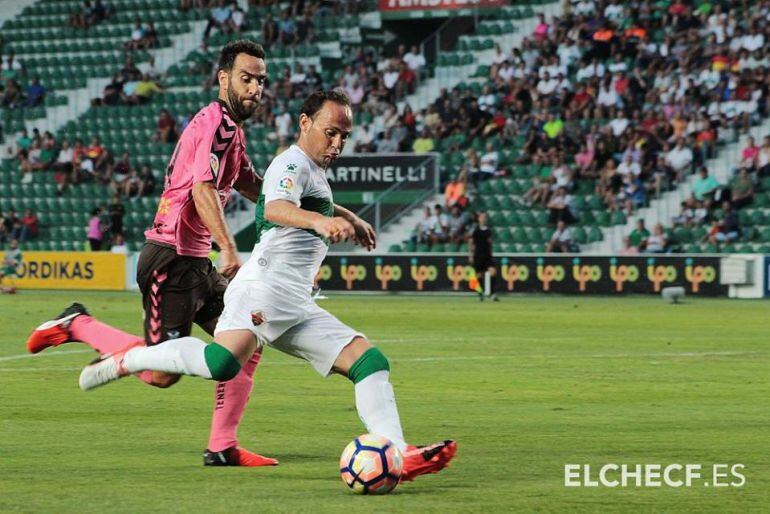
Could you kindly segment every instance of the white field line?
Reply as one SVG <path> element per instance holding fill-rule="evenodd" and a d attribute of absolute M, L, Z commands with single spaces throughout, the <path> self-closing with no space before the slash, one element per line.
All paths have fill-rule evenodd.
<path fill-rule="evenodd" d="M 35 359 L 46 357 L 67 355 L 71 354 L 94 353 L 94 350 L 90 349 L 82 349 L 80 350 L 66 350 L 55 352 L 50 352 L 38 354 L 28 354 L 30 353 L 1 357 L 0 358 L 0 362 L 11 361 L 15 360 L 28 359 L 30 358 Z"/>
<path fill-rule="evenodd" d="M 406 358 L 392 358 L 393 362 L 438 362 L 461 361 L 508 360 L 549 359 L 592 359 L 679 358 L 726 357 L 756 355 L 760 355 L 764 352 L 720 351 L 713 351 L 709 352 L 667 352 L 634 354 L 630 353 L 614 354 L 609 353 L 593 354 L 533 354 L 511 355 L 457 356 L 437 356 Z M 9 367 L 0 367 L 0 372 L 53 372 L 82 370 L 82 367 L 33 367 L 29 368 Z M 26 354 L 1 358 L 5 361 L 18 360 L 29 357 L 38 358 L 44 355 L 57 355 L 87 353 L 83 350 L 72 351 L 44 354 L 37 356 Z M 279 362 L 262 361 L 261 366 L 304 366 L 308 365 L 300 360 Z"/>

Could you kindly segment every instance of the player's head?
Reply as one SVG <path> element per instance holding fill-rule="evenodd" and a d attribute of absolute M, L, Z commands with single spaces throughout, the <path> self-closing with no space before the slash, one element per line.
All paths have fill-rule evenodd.
<path fill-rule="evenodd" d="M 325 167 L 338 158 L 342 151 L 352 130 L 352 112 L 350 100 L 344 92 L 336 90 L 317 91 L 308 96 L 301 107 L 299 120 L 300 132 L 298 143 L 311 159 L 321 166 Z"/>
<path fill-rule="evenodd" d="M 223 47 L 219 57 L 217 78 L 220 86 L 219 98 L 226 102 L 230 113 L 236 122 L 241 122 L 249 118 L 259 105 L 266 79 L 265 52 L 261 45 L 248 40 L 238 40 L 229 43 Z"/>
<path fill-rule="evenodd" d="M 486 226 L 487 224 L 488 214 L 484 211 L 482 211 L 478 213 L 478 222 L 479 226 Z"/>

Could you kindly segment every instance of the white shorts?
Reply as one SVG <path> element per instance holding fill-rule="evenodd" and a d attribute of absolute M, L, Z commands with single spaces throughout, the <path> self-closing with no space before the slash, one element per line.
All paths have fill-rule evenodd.
<path fill-rule="evenodd" d="M 258 344 L 271 346 L 283 352 L 307 360 L 322 376 L 328 376 L 336 359 L 344 347 L 357 337 L 366 337 L 361 333 L 356 331 L 344 324 L 331 314 L 315 304 L 309 296 L 306 300 L 284 294 L 264 283 L 255 281 L 236 280 L 229 285 L 224 296 L 224 309 L 219 318 L 215 331 L 215 335 L 223 331 L 244 329 L 252 331 L 256 336 Z M 255 324 L 260 317 L 265 321 Z"/>

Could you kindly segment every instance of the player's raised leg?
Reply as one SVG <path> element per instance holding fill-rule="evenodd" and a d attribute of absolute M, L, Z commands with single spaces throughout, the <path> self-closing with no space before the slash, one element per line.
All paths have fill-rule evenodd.
<path fill-rule="evenodd" d="M 407 445 L 404 439 L 394 393 L 389 377 L 390 366 L 388 360 L 378 348 L 371 346 L 367 340 L 362 337 L 355 337 L 340 353 L 334 363 L 333 371 L 346 375 L 354 384 L 357 410 L 362 421 L 369 432 L 387 437 L 402 451 L 404 458 L 402 480 L 409 481 L 420 475 L 439 472 L 447 466 L 457 451 L 457 443 L 452 440 L 446 440 L 427 446 Z"/>
<path fill-rule="evenodd" d="M 256 350 L 256 340 L 254 334 L 247 330 L 234 330 L 221 333 L 217 336 L 217 342 L 208 344 L 197 338 L 189 336 L 166 341 L 161 345 L 146 347 L 128 347 L 86 367 L 81 373 L 79 384 L 83 390 L 90 390 L 134 373 L 145 371 L 155 371 L 225 381 L 230 380 L 236 376 L 243 365 Z"/>
<path fill-rule="evenodd" d="M 79 303 L 73 303 L 55 318 L 45 322 L 36 328 L 30 335 L 27 341 L 27 348 L 30 353 L 38 353 L 47 348 L 70 342 L 83 342 L 102 354 L 112 353 L 124 347 L 130 343 L 143 340 L 141 336 L 130 334 L 110 326 L 89 315 L 85 307 Z"/>
<path fill-rule="evenodd" d="M 27 348 L 30 353 L 38 353 L 49 347 L 53 347 L 70 342 L 81 342 L 86 344 L 103 355 L 115 352 L 130 345 L 144 344 L 142 337 L 122 331 L 104 323 L 91 316 L 82 304 L 74 302 L 55 318 L 45 322 L 36 328 L 30 335 L 26 343 Z M 152 372 L 143 372 L 135 376 L 149 385 L 164 386 L 166 382 L 156 383 Z"/>

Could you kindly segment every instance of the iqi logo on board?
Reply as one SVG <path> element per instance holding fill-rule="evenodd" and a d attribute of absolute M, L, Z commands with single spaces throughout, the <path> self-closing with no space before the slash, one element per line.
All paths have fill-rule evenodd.
<path fill-rule="evenodd" d="M 340 271 L 341 277 L 346 283 L 346 289 L 351 290 L 355 281 L 363 281 L 366 277 L 366 268 L 362 265 L 347 265 L 348 259 L 343 257 L 340 261 Z"/>
<path fill-rule="evenodd" d="M 675 282 L 677 278 L 677 269 L 673 266 L 655 265 L 655 258 L 648 258 L 647 263 L 647 277 L 649 281 L 653 283 L 654 292 L 661 292 L 662 284 Z"/>
<path fill-rule="evenodd" d="M 713 266 L 693 265 L 694 262 L 692 258 L 687 258 L 685 261 L 685 277 L 687 281 L 691 283 L 691 289 L 693 293 L 699 293 L 700 283 L 711 283 L 716 279 L 717 275 L 715 268 Z"/>
<path fill-rule="evenodd" d="M 563 266 L 559 265 L 544 265 L 544 258 L 537 258 L 536 262 L 537 264 L 536 272 L 538 280 L 543 284 L 543 291 L 549 291 L 551 282 L 560 282 L 564 280 L 566 274 Z"/>
<path fill-rule="evenodd" d="M 389 281 L 399 281 L 402 277 L 402 271 L 400 266 L 396 265 L 382 265 L 382 258 L 378 257 L 375 260 L 375 276 L 380 282 L 382 290 L 387 290 Z"/>
<path fill-rule="evenodd" d="M 638 267 L 635 265 L 618 265 L 616 257 L 612 257 L 610 260 L 609 274 L 611 279 L 615 284 L 616 292 L 622 292 L 624 288 L 624 284 L 627 282 L 636 282 L 640 275 Z"/>
<path fill-rule="evenodd" d="M 581 259 L 576 257 L 573 261 L 572 271 L 574 280 L 579 284 L 579 292 L 585 292 L 587 282 L 596 282 L 601 279 L 602 274 L 600 266 L 594 265 L 581 265 Z"/>
<path fill-rule="evenodd" d="M 501 261 L 501 277 L 506 282 L 508 291 L 514 291 L 516 282 L 526 282 L 529 278 L 529 266 L 523 265 L 509 264 L 509 259 L 505 256 Z"/>
<path fill-rule="evenodd" d="M 412 258 L 410 270 L 411 277 L 416 283 L 416 290 L 420 291 L 423 290 L 423 286 L 426 281 L 430 282 L 435 281 L 438 275 L 437 268 L 431 265 L 419 265 L 419 262 L 417 258 Z"/>
<path fill-rule="evenodd" d="M 464 281 L 469 282 L 475 278 L 475 270 L 470 266 L 456 265 L 453 258 L 447 258 L 447 276 L 453 285 L 453 290 L 460 290 L 460 284 Z"/>

